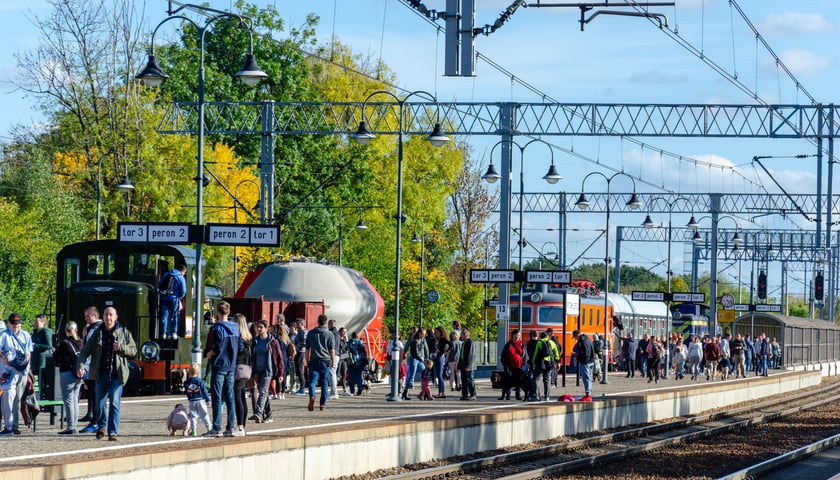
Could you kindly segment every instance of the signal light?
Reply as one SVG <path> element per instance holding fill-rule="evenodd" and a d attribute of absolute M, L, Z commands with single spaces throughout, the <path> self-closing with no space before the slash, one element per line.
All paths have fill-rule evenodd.
<path fill-rule="evenodd" d="M 817 300 L 823 300 L 824 294 L 824 278 L 822 273 L 818 273 L 814 280 L 814 298 Z"/>
<path fill-rule="evenodd" d="M 758 289 L 757 294 L 758 298 L 763 300 L 767 298 L 767 276 L 765 272 L 761 271 L 758 277 Z"/>

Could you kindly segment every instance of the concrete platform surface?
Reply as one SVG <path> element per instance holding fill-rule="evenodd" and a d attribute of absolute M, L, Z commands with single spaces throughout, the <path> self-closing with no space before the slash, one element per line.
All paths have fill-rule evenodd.
<path fill-rule="evenodd" d="M 639 410 L 663 406 L 665 412 L 657 415 L 681 414 L 676 405 L 693 409 L 714 408 L 708 401 L 737 403 L 748 385 L 770 389 L 787 388 L 791 381 L 819 382 L 819 372 L 783 372 L 776 369 L 769 378 L 753 377 L 722 382 L 664 380 L 652 384 L 641 378 L 626 378 L 622 372 L 610 372 L 608 384 L 596 383 L 593 389 L 594 402 L 566 404 L 555 401 L 561 394 L 584 395 L 573 376 L 566 377 L 566 387 L 553 388 L 551 402 L 498 401 L 500 391 L 491 389 L 488 379 L 477 380 L 478 401 L 459 401 L 460 394 L 446 389 L 447 398 L 423 402 L 416 398 L 417 386 L 410 401 L 390 402 L 384 398 L 390 391 L 388 383 L 373 384 L 368 395 L 329 400 L 325 411 L 309 412 L 306 407 L 308 396 L 287 395 L 286 400 L 271 400 L 274 422 L 267 424 L 246 423 L 247 436 L 233 438 L 171 437 L 166 430 L 165 419 L 176 403 L 186 403 L 185 397 L 178 395 L 154 397 L 127 397 L 123 399 L 121 431 L 118 441 L 96 440 L 94 434 L 58 435 L 58 424 L 50 426 L 47 412 L 40 414 L 37 432 L 25 429 L 22 435 L 0 439 L 4 454 L 0 461 L 0 479 L 91 478 L 153 478 L 164 467 L 168 473 L 194 475 L 220 468 L 246 468 L 225 463 L 225 459 L 281 451 L 298 453 L 303 470 L 290 473 L 289 478 L 329 478 L 334 472 L 315 473 L 316 459 L 305 460 L 317 449 L 368 442 L 371 457 L 384 450 L 375 443 L 403 436 L 419 443 L 410 457 L 404 454 L 383 462 L 408 463 L 424 456 L 435 457 L 445 456 L 446 446 L 423 453 L 426 441 L 447 445 L 431 438 L 449 432 L 448 439 L 489 432 L 484 423 L 506 424 L 504 435 L 493 429 L 493 439 L 484 447 L 519 440 L 517 432 L 536 416 L 568 414 L 563 407 L 572 408 L 578 421 L 586 420 L 590 428 L 601 428 L 605 425 L 596 412 L 613 407 L 626 409 L 625 419 L 650 418 L 650 413 Z M 543 435 L 555 436 L 569 429 L 581 428 L 565 422 L 568 426 L 546 429 Z M 201 464 L 202 471 L 172 470 L 174 465 Z M 117 471 L 150 473 L 129 477 L 112 476 Z M 709 396 L 696 402 L 685 400 L 702 391 Z M 360 457 L 358 465 L 346 468 L 367 468 L 366 460 Z M 452 450 L 463 449 L 468 440 L 458 440 L 460 445 L 452 445 Z"/>

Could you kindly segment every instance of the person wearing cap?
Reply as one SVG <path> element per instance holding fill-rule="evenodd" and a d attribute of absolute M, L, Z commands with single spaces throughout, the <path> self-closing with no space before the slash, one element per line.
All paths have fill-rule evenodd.
<path fill-rule="evenodd" d="M 22 329 L 22 317 L 16 313 L 11 313 L 7 319 L 8 327 L 0 336 L 0 349 L 4 363 L 12 367 L 8 370 L 10 377 L 9 383 L 14 385 L 14 391 L 10 390 L 8 395 L 3 395 L 2 405 L 6 423 L 5 428 L 0 434 L 4 436 L 20 434 L 19 425 L 20 407 L 21 399 L 27 379 L 33 346 L 30 334 Z M 5 415 L 8 409 L 9 415 Z"/>

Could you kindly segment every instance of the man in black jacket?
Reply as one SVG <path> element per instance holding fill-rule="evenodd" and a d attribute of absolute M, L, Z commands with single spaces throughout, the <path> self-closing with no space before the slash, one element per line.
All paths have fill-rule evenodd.
<path fill-rule="evenodd" d="M 592 394 L 592 376 L 594 357 L 594 347 L 591 340 L 584 334 L 580 333 L 578 330 L 574 330 L 572 335 L 576 340 L 576 351 L 579 374 L 583 383 L 585 392 L 585 396 L 581 398 L 581 401 L 592 401 L 591 392 Z"/>

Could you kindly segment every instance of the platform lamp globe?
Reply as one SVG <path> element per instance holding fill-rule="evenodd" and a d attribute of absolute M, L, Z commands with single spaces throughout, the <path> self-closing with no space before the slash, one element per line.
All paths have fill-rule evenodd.
<path fill-rule="evenodd" d="M 392 98 L 397 104 L 397 120 L 398 152 L 397 175 L 396 235 L 395 258 L 394 328 L 393 332 L 391 356 L 390 394 L 385 398 L 389 401 L 400 401 L 399 388 L 399 370 L 400 352 L 398 344 L 400 313 L 401 244 L 402 224 L 405 218 L 402 211 L 403 191 L 403 155 L 405 108 L 407 100 L 414 96 L 425 98 L 434 104 L 435 112 L 435 122 L 432 131 L 426 138 L 434 147 L 439 147 L 449 142 L 450 138 L 444 134 L 438 118 L 437 99 L 430 93 L 423 91 L 416 91 L 409 93 L 401 98 L 388 91 L 381 90 L 374 92 L 367 96 L 362 105 L 362 117 L 357 130 L 351 137 L 362 146 L 367 144 L 376 137 L 368 128 L 369 122 L 367 103 L 375 96 L 386 96 Z M 380 115 L 377 120 L 382 121 L 386 115 L 388 106 L 379 106 Z"/>
<path fill-rule="evenodd" d="M 611 261 L 609 254 L 609 232 L 610 210 L 610 188 L 612 180 L 619 176 L 624 176 L 630 179 L 633 185 L 633 191 L 625 206 L 633 210 L 639 209 L 642 205 L 636 193 L 635 180 L 629 175 L 622 172 L 618 172 L 608 177 L 602 173 L 598 172 L 591 172 L 584 177 L 581 186 L 581 193 L 575 204 L 578 208 L 584 210 L 590 208 L 590 203 L 584 192 L 585 183 L 587 179 L 594 175 L 600 176 L 606 181 L 607 187 L 605 199 L 605 256 L 604 261 L 605 265 L 604 304 L 604 316 L 603 320 L 604 330 L 604 341 L 609 341 L 608 295 L 609 287 L 609 265 Z M 606 353 L 602 359 L 602 377 L 601 384 L 608 384 L 609 349 L 605 349 Z"/>
<path fill-rule="evenodd" d="M 143 70 L 134 77 L 150 87 L 158 87 L 169 77 L 160 66 L 154 52 L 155 36 L 159 28 L 169 21 L 176 19 L 190 23 L 197 29 L 200 58 L 198 67 L 197 132 L 196 215 L 196 227 L 203 226 L 204 148 L 205 126 L 205 69 L 204 65 L 205 53 L 205 37 L 210 27 L 220 20 L 226 19 L 236 21 L 239 27 L 248 32 L 249 38 L 249 49 L 246 55 L 244 66 L 233 75 L 245 85 L 255 86 L 268 76 L 257 64 L 253 51 L 253 20 L 249 17 L 198 5 L 183 5 L 172 11 L 170 2 L 169 16 L 158 24 L 152 33 L 147 64 Z M 195 280 L 193 314 L 193 329 L 191 355 L 192 362 L 200 363 L 202 354 L 200 332 L 203 302 L 201 297 L 203 289 L 202 242 L 197 242 L 196 247 L 196 261 L 194 275 Z M 211 14 L 202 25 L 178 13 L 187 8 Z"/>

